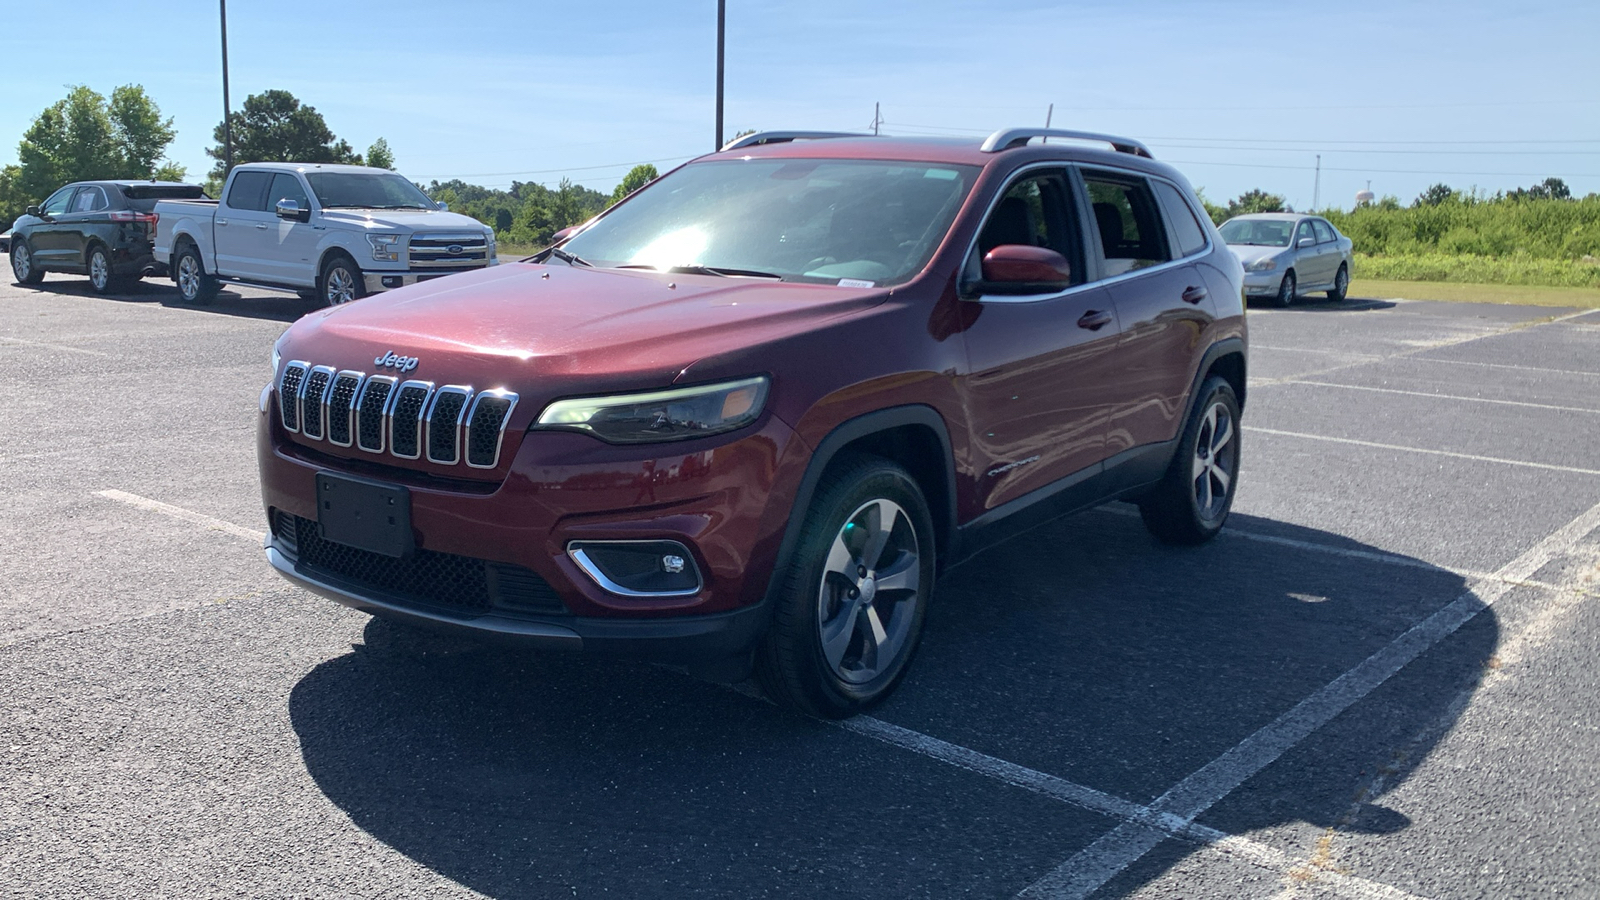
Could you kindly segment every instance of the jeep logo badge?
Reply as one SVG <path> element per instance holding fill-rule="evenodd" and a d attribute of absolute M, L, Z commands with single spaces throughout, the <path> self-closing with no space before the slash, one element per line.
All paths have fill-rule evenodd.
<path fill-rule="evenodd" d="M 375 358 L 374 363 L 377 367 L 394 369 L 402 373 L 409 373 L 419 366 L 420 359 L 416 357 L 400 356 L 391 351 Z"/>

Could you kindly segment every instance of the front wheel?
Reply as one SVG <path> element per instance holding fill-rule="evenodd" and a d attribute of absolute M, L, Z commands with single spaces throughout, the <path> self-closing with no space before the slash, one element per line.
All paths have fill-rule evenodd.
<path fill-rule="evenodd" d="M 1273 300 L 1273 305 L 1279 308 L 1284 308 L 1290 306 L 1295 298 L 1297 291 L 1297 281 L 1294 271 L 1290 270 L 1285 272 L 1278 291 Z"/>
<path fill-rule="evenodd" d="M 31 250 L 26 241 L 14 238 L 10 250 L 11 265 L 16 282 L 22 285 L 38 284 L 42 281 L 45 273 L 36 265 Z"/>
<path fill-rule="evenodd" d="M 1202 385 L 1185 426 L 1177 450 L 1162 481 L 1138 503 L 1146 528 L 1164 543 L 1193 546 L 1208 541 L 1220 531 L 1228 515 L 1236 491 L 1240 457 L 1240 409 L 1234 390 L 1225 379 L 1212 375 Z"/>
<path fill-rule="evenodd" d="M 1341 302 L 1347 297 L 1349 282 L 1349 275 L 1347 266 L 1342 262 L 1336 275 L 1333 288 L 1325 294 L 1329 300 L 1335 302 Z"/>
<path fill-rule="evenodd" d="M 359 299 L 365 295 L 364 281 L 360 271 L 350 259 L 340 256 L 330 260 L 323 268 L 319 289 L 319 299 L 327 306 L 341 305 Z"/>
<path fill-rule="evenodd" d="M 783 563 L 773 625 L 756 654 L 756 674 L 768 697 L 783 706 L 823 718 L 845 718 L 865 710 L 886 698 L 900 682 L 918 645 L 935 572 L 935 544 L 931 516 L 920 488 L 903 468 L 879 457 L 862 457 L 826 474 L 804 522 L 792 556 Z"/>

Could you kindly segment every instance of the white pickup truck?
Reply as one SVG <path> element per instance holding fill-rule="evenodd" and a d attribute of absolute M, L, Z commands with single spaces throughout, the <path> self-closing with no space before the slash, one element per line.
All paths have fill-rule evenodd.
<path fill-rule="evenodd" d="M 494 231 L 473 218 L 445 211 L 400 174 L 382 169 L 335 164 L 251 163 L 234 167 L 218 200 L 158 201 L 154 257 L 168 270 L 185 302 L 203 304 L 213 299 L 222 281 L 296 292 L 331 306 L 352 301 L 370 293 L 497 263 Z"/>

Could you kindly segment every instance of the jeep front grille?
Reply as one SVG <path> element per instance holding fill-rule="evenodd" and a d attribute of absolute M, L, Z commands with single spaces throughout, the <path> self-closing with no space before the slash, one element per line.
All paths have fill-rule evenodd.
<path fill-rule="evenodd" d="M 467 269 L 487 266 L 489 262 L 489 245 L 485 235 L 481 232 L 456 234 L 438 233 L 415 234 L 411 239 L 409 246 L 409 266 L 414 269 Z"/>
<path fill-rule="evenodd" d="M 277 385 L 280 422 L 285 431 L 301 434 L 307 441 L 325 441 L 343 447 L 354 446 L 365 452 L 412 460 L 422 458 L 439 465 L 465 464 L 471 468 L 492 469 L 498 465 L 504 434 L 519 395 L 500 389 L 477 391 L 470 385 L 436 385 L 426 381 L 399 382 L 395 377 L 313 365 L 302 360 L 286 363 Z"/>

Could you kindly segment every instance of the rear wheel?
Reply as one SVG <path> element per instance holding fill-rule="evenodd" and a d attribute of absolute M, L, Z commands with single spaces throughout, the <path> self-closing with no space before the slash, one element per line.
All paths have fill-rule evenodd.
<path fill-rule="evenodd" d="M 1207 542 L 1220 531 L 1230 511 L 1236 489 L 1240 455 L 1240 410 L 1234 390 L 1225 379 L 1212 375 L 1202 385 L 1181 436 L 1179 446 L 1164 478 L 1139 504 L 1144 524 L 1159 539 L 1170 544 L 1191 545 Z"/>
<path fill-rule="evenodd" d="M 206 273 L 197 248 L 192 244 L 185 244 L 180 251 L 175 268 L 176 280 L 182 300 L 187 303 L 197 305 L 206 305 L 213 301 L 219 289 L 219 285 L 215 278 Z"/>
<path fill-rule="evenodd" d="M 1341 263 L 1335 279 L 1333 288 L 1327 292 L 1326 296 L 1331 302 L 1342 302 L 1347 296 L 1349 281 L 1349 275 L 1347 266 Z"/>
<path fill-rule="evenodd" d="M 109 255 L 104 247 L 97 244 L 90 249 L 88 256 L 87 267 L 91 286 L 96 293 L 104 295 L 112 292 L 118 286 L 111 272 L 111 266 Z"/>
<path fill-rule="evenodd" d="M 35 264 L 31 250 L 26 241 L 19 238 L 14 238 L 10 250 L 10 260 L 15 279 L 18 284 L 29 285 L 40 283 L 43 279 L 45 272 Z"/>
<path fill-rule="evenodd" d="M 756 675 L 770 699 L 793 709 L 825 718 L 844 718 L 865 710 L 886 698 L 901 681 L 918 644 L 934 578 L 935 544 L 930 513 L 919 486 L 903 468 L 879 457 L 862 457 L 825 475 L 805 520 L 793 554 L 781 572 L 773 625 L 756 654 Z"/>

